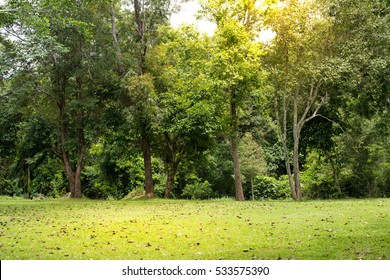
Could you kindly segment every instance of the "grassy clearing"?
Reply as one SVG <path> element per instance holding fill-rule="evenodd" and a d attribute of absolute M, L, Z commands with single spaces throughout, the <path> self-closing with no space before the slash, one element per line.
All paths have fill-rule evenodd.
<path fill-rule="evenodd" d="M 231 200 L 196 201 L 165 200 L 111 201 L 74 200 L 70 199 L 35 201 L 0 199 L 0 259 L 128 259 L 306 259 L 390 259 L 390 199 L 295 202 L 291 201 L 239 202 Z"/>

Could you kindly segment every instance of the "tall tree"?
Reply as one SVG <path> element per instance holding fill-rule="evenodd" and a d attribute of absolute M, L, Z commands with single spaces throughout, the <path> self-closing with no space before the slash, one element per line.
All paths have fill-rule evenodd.
<path fill-rule="evenodd" d="M 102 85 L 108 81 L 101 75 L 109 76 L 110 68 L 109 64 L 103 64 L 103 57 L 110 57 L 108 48 L 104 47 L 106 42 L 103 36 L 99 37 L 107 26 L 99 13 L 99 2 L 47 1 L 37 1 L 33 2 L 22 0 L 18 1 L 10 1 L 8 6 L 13 20 L 6 23 L 4 29 L 15 45 L 14 75 L 23 75 L 29 83 L 27 92 L 30 96 L 30 107 L 36 113 L 55 118 L 58 124 L 57 139 L 53 146 L 57 155 L 61 160 L 68 179 L 72 197 L 82 197 L 81 176 L 88 148 L 94 139 L 92 132 L 100 129 L 98 120 L 102 114 L 98 114 L 100 103 Z"/>
<path fill-rule="evenodd" d="M 166 28 L 161 31 L 164 35 L 163 42 L 156 47 L 151 55 L 155 58 L 151 61 L 159 103 L 159 120 L 157 124 L 157 129 L 160 140 L 160 154 L 164 161 L 167 175 L 164 198 L 169 198 L 176 173 L 182 161 L 194 159 L 211 146 L 215 127 L 214 111 L 215 107 L 212 103 L 210 91 L 212 80 L 206 75 L 210 58 L 210 38 L 201 35 L 191 27 L 182 27 L 176 30 Z"/>
<path fill-rule="evenodd" d="M 337 72 L 337 68 L 330 47 L 332 38 L 330 17 L 317 5 L 315 0 L 307 1 L 290 0 L 276 4 L 267 18 L 267 22 L 276 34 L 269 55 L 269 75 L 274 91 L 274 98 L 275 118 L 285 157 L 285 163 L 292 194 L 295 199 L 302 199 L 302 191 L 300 177 L 300 164 L 299 160 L 300 152 L 300 142 L 302 129 L 305 124 L 314 118 L 320 116 L 320 109 L 327 101 L 328 96 L 324 86 Z M 292 139 L 293 171 L 291 171 L 291 163 L 288 139 Z M 292 129 L 292 138 L 287 134 Z"/>
<path fill-rule="evenodd" d="M 340 63 L 344 69 L 338 80 L 332 83 L 332 91 L 336 92 L 331 105 L 337 108 L 337 113 L 343 124 L 343 133 L 334 138 L 335 144 L 335 151 L 331 156 L 336 159 L 337 167 L 335 174 L 341 189 L 345 194 L 356 197 L 385 195 L 389 194 L 390 169 L 388 163 L 389 154 L 388 143 L 389 134 L 390 80 L 390 24 L 389 1 L 383 0 L 343 0 L 339 1 L 327 1 L 330 13 L 334 23 L 333 28 L 335 34 L 334 53 L 340 53 L 343 58 Z"/>
<path fill-rule="evenodd" d="M 230 143 L 234 169 L 235 187 L 235 193 L 236 199 L 240 201 L 245 199 L 242 187 L 242 183 L 238 148 L 240 136 L 239 135 L 239 128 L 240 112 L 243 108 L 246 99 L 252 91 L 259 87 L 260 77 L 259 73 L 260 69 L 259 64 L 261 53 L 260 43 L 255 42 L 255 36 L 260 29 L 260 18 L 261 12 L 259 8 L 260 1 L 245 1 L 217 0 L 215 1 L 202 1 L 203 15 L 210 20 L 217 24 L 217 29 L 213 38 L 214 40 L 213 76 L 215 80 L 215 89 L 218 96 L 216 100 L 220 105 L 220 110 L 224 125 L 224 130 L 228 132 L 227 136 Z M 227 100 L 229 106 L 225 106 Z"/>
<path fill-rule="evenodd" d="M 158 42 L 158 30 L 160 26 L 168 25 L 170 15 L 176 8 L 173 1 L 169 0 L 131 0 L 134 26 L 131 52 L 135 62 L 127 72 L 127 77 L 125 81 L 128 92 L 129 103 L 131 111 L 139 132 L 144 162 L 145 186 L 145 193 L 147 197 L 153 197 L 153 181 L 152 172 L 151 147 L 153 112 L 147 109 L 154 104 L 152 96 L 154 92 L 152 81 L 152 77 L 148 68 L 147 60 L 147 56 L 153 45 Z M 118 36 L 116 34 L 115 20 L 113 17 L 112 22 L 112 31 L 117 48 L 120 48 Z M 117 52 L 119 72 L 122 72 L 120 51 Z M 113 8 L 110 13 L 113 15 Z M 141 82 L 141 86 L 136 85 Z"/>

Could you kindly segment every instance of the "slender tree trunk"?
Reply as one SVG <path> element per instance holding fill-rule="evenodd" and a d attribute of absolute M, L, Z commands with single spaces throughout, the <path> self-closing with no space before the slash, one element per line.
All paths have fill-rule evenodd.
<path fill-rule="evenodd" d="M 301 125 L 298 121 L 298 107 L 297 100 L 298 99 L 294 98 L 294 119 L 293 136 L 294 140 L 293 157 L 294 180 L 294 182 L 296 195 L 296 199 L 301 200 L 302 198 L 302 194 L 299 170 L 300 172 L 299 163 L 299 147 L 300 135 Z"/>
<path fill-rule="evenodd" d="M 299 171 L 300 173 L 299 162 L 299 134 L 298 136 L 296 132 L 294 132 L 294 140 L 293 159 L 294 179 L 294 184 L 296 196 L 296 199 L 301 200 L 302 198 L 302 191 L 301 187 L 300 176 Z"/>
<path fill-rule="evenodd" d="M 147 133 L 143 133 L 142 138 L 142 147 L 144 164 L 144 168 L 145 188 L 145 193 L 146 197 L 150 198 L 154 196 L 153 182 L 152 171 L 152 165 L 150 147 L 149 139 L 146 134 Z"/>
<path fill-rule="evenodd" d="M 71 195 L 73 198 L 75 194 L 75 178 L 71 163 L 69 156 L 69 153 L 66 148 L 67 128 L 65 106 L 66 108 L 65 91 L 65 81 L 60 76 L 57 72 L 56 79 L 56 87 L 58 98 L 59 118 L 60 132 L 61 136 L 60 139 L 61 159 L 63 163 L 65 172 L 68 178 Z"/>
<path fill-rule="evenodd" d="M 283 149 L 284 153 L 285 163 L 286 170 L 288 177 L 290 189 L 292 193 L 293 198 L 296 199 L 297 197 L 297 195 L 293 178 L 291 168 L 289 151 L 288 150 L 287 143 L 286 139 L 283 139 L 282 142 Z"/>
<path fill-rule="evenodd" d="M 29 197 L 31 189 L 31 176 L 30 167 L 27 167 L 27 176 L 26 197 Z"/>
<path fill-rule="evenodd" d="M 338 171 L 336 166 L 337 162 L 336 164 L 331 157 L 332 156 L 329 156 L 330 160 L 330 162 L 333 174 L 334 184 L 337 190 L 339 195 L 342 195 L 342 191 L 340 185 L 338 175 Z"/>
<path fill-rule="evenodd" d="M 235 135 L 231 137 L 231 139 L 232 153 L 234 170 L 235 186 L 235 194 L 236 200 L 241 201 L 245 200 L 242 187 L 242 181 L 241 177 L 239 160 L 238 147 L 238 140 L 236 135 Z"/>
<path fill-rule="evenodd" d="M 324 102 L 324 100 L 318 105 L 313 114 L 309 117 L 307 117 L 310 110 L 312 109 L 316 99 L 317 99 L 318 93 L 322 84 L 321 80 L 315 84 L 312 85 L 302 115 L 298 120 L 298 99 L 297 92 L 293 97 L 293 136 L 294 140 L 293 157 L 294 180 L 294 184 L 296 195 L 296 199 L 301 200 L 302 198 L 302 191 L 300 178 L 299 155 L 299 150 L 300 136 L 303 125 L 310 120 L 316 117 L 319 110 Z"/>
<path fill-rule="evenodd" d="M 152 175 L 152 169 L 151 154 L 149 134 L 147 130 L 150 124 L 146 123 L 142 125 L 141 129 L 142 139 L 142 146 L 144 163 L 145 181 L 145 193 L 146 197 L 154 197 L 154 191 Z M 140 75 L 145 74 L 146 70 L 146 65 L 145 60 L 147 49 L 146 39 L 145 34 L 145 28 L 142 16 L 142 8 L 139 0 L 134 0 L 133 4 L 134 8 L 135 17 L 135 21 L 137 28 L 137 32 L 140 37 L 140 48 L 139 59 Z"/>
<path fill-rule="evenodd" d="M 137 27 L 137 31 L 138 33 L 141 37 L 142 38 L 144 34 L 144 26 L 141 15 L 141 7 L 140 0 L 134 0 L 133 2 L 134 6 L 135 18 Z"/>
<path fill-rule="evenodd" d="M 146 42 L 145 31 L 145 25 L 144 20 L 142 17 L 142 10 L 140 0 L 134 0 L 134 7 L 135 19 L 137 27 L 137 32 L 140 37 L 140 48 L 139 65 L 141 73 L 141 74 L 145 74 L 146 70 L 146 62 L 145 64 L 146 58 L 147 46 Z"/>
<path fill-rule="evenodd" d="M 284 91 L 283 94 L 282 100 L 283 118 L 283 123 L 282 121 L 279 112 L 279 104 L 278 99 L 277 88 L 275 85 L 274 100 L 274 106 L 277 124 L 278 124 L 278 130 L 280 139 L 282 144 L 282 148 L 284 153 L 284 157 L 286 170 L 288 176 L 289 184 L 292 195 L 295 200 L 297 196 L 293 179 L 291 170 L 289 150 L 288 151 L 287 140 L 287 112 L 286 95 Z"/>
<path fill-rule="evenodd" d="M 125 73 L 125 66 L 123 62 L 123 59 L 120 44 L 118 33 L 116 26 L 116 21 L 114 4 L 112 0 L 110 4 L 111 25 L 111 30 L 114 42 L 114 44 L 116 51 L 118 72 L 118 76 L 122 78 Z"/>
<path fill-rule="evenodd" d="M 75 178 L 73 170 L 72 170 L 70 162 L 68 161 L 66 157 L 64 157 L 64 163 L 63 161 L 65 172 L 66 173 L 68 178 L 71 195 L 71 197 L 74 197 L 75 195 Z"/>
<path fill-rule="evenodd" d="M 241 175 L 240 168 L 239 158 L 238 145 L 238 119 L 235 101 L 233 100 L 230 101 L 231 113 L 232 122 L 231 129 L 232 129 L 231 134 L 232 132 L 231 139 L 231 144 L 233 163 L 234 170 L 235 188 L 235 194 L 236 200 L 240 201 L 244 201 L 245 200 L 243 192 Z"/>
<path fill-rule="evenodd" d="M 166 144 L 167 144 L 166 149 L 165 159 L 164 159 L 167 176 L 165 187 L 164 199 L 165 198 L 169 198 L 174 181 L 177 170 L 180 163 L 181 162 L 180 151 L 177 150 L 175 138 L 170 136 L 168 132 L 164 132 Z"/>
<path fill-rule="evenodd" d="M 254 201 L 255 200 L 254 189 L 254 179 L 252 173 L 250 177 L 251 184 L 251 188 L 252 200 Z"/>

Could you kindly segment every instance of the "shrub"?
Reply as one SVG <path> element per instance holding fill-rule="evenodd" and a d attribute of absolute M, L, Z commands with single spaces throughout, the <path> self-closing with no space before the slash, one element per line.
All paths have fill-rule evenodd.
<path fill-rule="evenodd" d="M 145 197 L 145 191 L 143 187 L 137 187 L 135 188 L 128 193 L 124 198 L 125 199 L 136 199 Z"/>
<path fill-rule="evenodd" d="M 23 194 L 23 188 L 22 188 L 18 178 L 14 179 L 8 179 L 10 178 L 2 179 L 0 176 L 0 195 L 11 196 L 22 196 Z"/>
<path fill-rule="evenodd" d="M 156 197 L 163 198 L 165 193 L 165 184 L 162 182 L 156 182 L 158 183 L 154 183 L 154 194 Z M 174 195 L 175 194 L 171 193 L 171 197 L 174 197 Z"/>
<path fill-rule="evenodd" d="M 302 190 L 305 196 L 312 198 L 325 198 L 325 199 L 341 197 L 340 191 L 337 187 L 335 181 L 331 163 L 327 161 L 325 157 L 321 157 L 318 153 L 313 151 L 308 155 L 304 169 L 305 169 L 300 175 L 301 180 Z"/>
<path fill-rule="evenodd" d="M 200 178 L 199 178 L 195 175 L 190 175 L 189 180 L 190 182 L 186 184 L 185 188 L 184 188 L 182 193 L 182 197 L 188 199 L 209 199 L 215 197 L 215 193 L 213 191 L 211 187 L 211 185 L 207 180 L 202 182 Z"/>
<path fill-rule="evenodd" d="M 254 196 L 256 200 L 261 199 L 284 199 L 289 197 L 289 192 L 290 194 L 288 183 L 287 184 L 283 181 L 280 181 L 272 177 L 264 176 L 256 176 L 254 180 Z"/>

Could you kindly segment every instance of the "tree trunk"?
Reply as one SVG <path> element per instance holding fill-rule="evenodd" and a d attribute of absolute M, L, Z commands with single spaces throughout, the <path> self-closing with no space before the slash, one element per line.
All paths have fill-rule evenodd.
<path fill-rule="evenodd" d="M 82 194 L 81 189 L 81 180 L 82 164 L 83 163 L 79 162 L 76 168 L 76 171 L 73 171 L 73 170 L 69 156 L 67 151 L 63 146 L 62 159 L 64 166 L 65 172 L 67 175 L 69 182 L 70 189 L 72 198 L 81 198 Z"/>
<path fill-rule="evenodd" d="M 168 199 L 170 196 L 170 194 L 176 173 L 177 169 L 177 167 L 175 163 L 170 167 L 168 168 L 167 173 L 167 178 L 165 188 L 164 198 Z"/>
<path fill-rule="evenodd" d="M 282 143 L 284 154 L 286 170 L 288 177 L 290 188 L 293 198 L 296 199 L 297 197 L 297 195 L 293 178 L 291 170 L 290 159 L 289 151 L 288 150 L 287 143 L 286 139 L 282 139 Z"/>
<path fill-rule="evenodd" d="M 141 74 L 145 74 L 146 70 L 146 63 L 145 63 L 147 48 L 145 32 L 145 24 L 142 17 L 142 10 L 140 2 L 140 0 L 134 0 L 134 7 L 135 19 L 137 28 L 137 32 L 140 38 L 140 44 L 141 42 L 140 48 L 139 65 Z"/>
<path fill-rule="evenodd" d="M 300 137 L 301 125 L 298 121 L 298 107 L 297 100 L 298 99 L 294 98 L 294 119 L 293 136 L 294 140 L 293 157 L 294 180 L 294 184 L 296 195 L 296 199 L 301 201 L 302 197 L 302 193 L 300 179 L 299 170 L 300 172 L 299 165 L 299 145 Z"/>
<path fill-rule="evenodd" d="M 294 131 L 294 142 L 293 159 L 294 179 L 294 184 L 296 196 L 295 198 L 298 200 L 301 200 L 302 198 L 302 192 L 301 187 L 300 176 L 299 171 L 300 173 L 299 162 L 299 135 L 297 135 Z"/>
<path fill-rule="evenodd" d="M 153 182 L 152 171 L 152 163 L 151 158 L 150 145 L 149 140 L 146 134 L 147 133 L 143 133 L 142 138 L 142 147 L 144 164 L 144 168 L 145 188 L 145 193 L 146 197 L 150 198 L 154 196 Z"/>
<path fill-rule="evenodd" d="M 337 162 L 336 164 L 331 157 L 332 156 L 329 156 L 330 160 L 330 162 L 333 174 L 334 184 L 337 190 L 339 195 L 341 196 L 342 195 L 342 191 L 340 185 L 338 175 L 338 171 L 336 166 Z"/>
<path fill-rule="evenodd" d="M 135 18 L 137 26 L 137 31 L 141 38 L 145 37 L 144 36 L 144 26 L 141 15 L 141 5 L 139 1 L 140 0 L 135 0 L 133 1 L 135 16 Z"/>
<path fill-rule="evenodd" d="M 71 167 L 69 160 L 64 156 L 63 161 L 65 172 L 66 173 L 68 178 L 71 195 L 71 197 L 74 197 L 75 191 L 75 178 L 74 173 Z"/>
<path fill-rule="evenodd" d="M 56 77 L 56 82 L 57 92 L 59 100 L 58 99 L 59 117 L 60 132 L 61 136 L 60 139 L 61 145 L 60 143 L 61 153 L 61 159 L 63 163 L 65 172 L 68 178 L 71 195 L 73 198 L 75 191 L 75 180 L 74 173 L 72 169 L 68 151 L 67 152 L 66 146 L 67 130 L 65 109 L 66 105 L 65 95 L 64 90 L 65 92 L 65 84 L 64 80 L 59 77 L 58 73 Z"/>
<path fill-rule="evenodd" d="M 68 131 L 65 108 L 66 110 L 65 87 L 65 79 L 61 77 L 57 73 L 56 82 L 56 88 L 58 96 L 59 120 L 60 131 L 61 155 L 61 159 L 63 163 L 65 172 L 68 178 L 71 193 L 71 197 L 76 198 L 81 198 L 81 178 L 82 162 L 82 158 L 80 158 L 76 171 L 73 170 L 68 150 L 66 146 Z M 85 143 L 79 143 L 82 145 L 81 149 L 85 149 L 84 148 Z M 82 155 L 81 151 L 80 153 L 81 157 Z"/>
<path fill-rule="evenodd" d="M 235 135 L 231 137 L 232 153 L 234 170 L 235 186 L 235 194 L 236 200 L 240 201 L 244 201 L 245 200 L 242 187 L 242 181 L 241 177 L 239 160 L 238 147 L 238 140 L 236 135 Z"/>
<path fill-rule="evenodd" d="M 71 195 L 72 198 L 77 198 L 81 197 L 81 169 L 79 166 L 76 170 L 76 172 L 73 171 L 69 157 L 68 153 L 65 148 L 63 148 L 62 159 L 64 166 L 65 172 L 68 178 Z"/>
<path fill-rule="evenodd" d="M 231 115 L 232 121 L 231 130 L 232 128 L 231 134 L 232 132 L 231 139 L 231 144 L 233 163 L 234 168 L 235 190 L 235 196 L 237 201 L 243 201 L 245 200 L 243 192 L 241 175 L 240 168 L 239 158 L 238 147 L 238 119 L 235 102 L 232 99 L 230 104 L 231 108 Z"/>
<path fill-rule="evenodd" d="M 145 185 L 145 195 L 150 198 L 154 196 L 154 191 L 152 174 L 152 170 L 151 153 L 148 132 L 149 123 L 145 123 L 141 125 L 142 143 L 142 147 L 144 163 Z M 141 44 L 140 48 L 141 50 L 139 54 L 140 73 L 141 75 L 145 74 L 146 70 L 145 57 L 147 48 L 145 34 L 144 23 L 142 17 L 142 8 L 139 0 L 134 0 L 133 4 L 135 16 L 135 23 L 137 27 L 137 32 L 140 37 Z"/>
<path fill-rule="evenodd" d="M 76 171 L 73 171 L 69 160 L 65 157 L 64 166 L 69 182 L 69 183 L 71 194 L 70 196 L 73 198 L 80 198 L 82 197 L 81 186 L 81 173 L 82 169 L 81 165 L 77 165 Z"/>
<path fill-rule="evenodd" d="M 125 73 L 125 66 L 123 62 L 123 59 L 120 44 L 118 33 L 116 26 L 116 24 L 115 11 L 113 2 L 112 0 L 110 4 L 111 24 L 111 30 L 113 38 L 116 51 L 118 72 L 118 76 L 122 78 Z"/>
<path fill-rule="evenodd" d="M 74 189 L 74 195 L 72 197 L 76 198 L 80 198 L 82 197 L 81 186 L 81 177 L 82 167 L 82 163 L 80 163 L 77 165 L 76 172 L 74 174 L 75 178 L 74 180 L 75 184 Z"/>
<path fill-rule="evenodd" d="M 182 151 L 178 150 L 176 145 L 176 141 L 175 137 L 170 135 L 168 132 L 164 132 L 165 139 L 166 143 L 166 152 L 164 160 L 165 167 L 167 175 L 166 183 L 165 188 L 164 198 L 169 198 L 174 181 L 177 170 L 182 159 L 181 155 L 183 154 Z"/>
<path fill-rule="evenodd" d="M 282 143 L 283 153 L 284 151 L 284 156 L 286 171 L 288 176 L 289 184 L 292 195 L 295 200 L 297 196 L 293 179 L 291 170 L 289 150 L 288 151 L 287 140 L 287 112 L 286 95 L 284 91 L 283 94 L 283 124 L 280 117 L 279 110 L 278 96 L 276 87 L 275 86 L 274 99 L 274 106 L 277 124 L 278 124 L 278 130 L 280 139 Z"/>
<path fill-rule="evenodd" d="M 252 200 L 254 201 L 255 200 L 254 189 L 254 179 L 252 173 L 251 175 L 251 179 L 250 177 L 251 184 L 251 188 Z"/>

